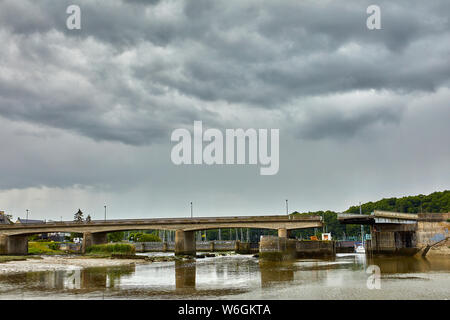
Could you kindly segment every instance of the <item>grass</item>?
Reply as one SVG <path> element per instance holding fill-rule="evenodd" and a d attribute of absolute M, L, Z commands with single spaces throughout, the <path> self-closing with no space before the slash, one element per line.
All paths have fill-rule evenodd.
<path fill-rule="evenodd" d="M 28 244 L 28 253 L 31 254 L 38 254 L 36 255 L 42 254 L 46 254 L 50 255 L 57 254 L 64 254 L 65 252 L 61 250 L 56 249 L 56 247 L 57 243 L 53 242 L 31 242 L 31 240 Z"/>
<path fill-rule="evenodd" d="M 134 245 L 123 243 L 118 243 L 114 244 L 106 244 L 94 245 L 87 248 L 86 249 L 86 253 L 89 254 L 96 254 L 96 255 L 100 254 L 104 255 L 117 254 L 135 254 L 135 249 Z"/>

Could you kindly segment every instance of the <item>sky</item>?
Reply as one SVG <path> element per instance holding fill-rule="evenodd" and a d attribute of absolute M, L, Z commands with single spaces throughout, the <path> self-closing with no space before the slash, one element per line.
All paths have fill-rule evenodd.
<path fill-rule="evenodd" d="M 289 211 L 345 210 L 350 206 L 387 197 L 423 194 L 450 189 L 450 1 L 374 0 L 319 1 L 187 0 L 121 0 L 95 1 L 1 0 L 0 8 L 0 208 L 14 217 L 23 217 L 29 208 L 30 219 L 71 220 L 79 208 L 94 219 L 103 219 L 106 204 L 108 218 L 184 217 L 190 215 L 190 201 L 196 216 L 224 216 L 285 214 L 285 200 L 289 199 Z M 260 175 L 258 165 L 175 165 L 171 160 L 171 133 L 178 128 L 193 130 L 194 121 L 202 121 L 204 127 L 222 130 L 239 128 L 279 129 L 279 172 L 275 175 Z M 81 29 L 68 30 L 66 8 L 74 3 L 81 8 Z M 381 30 L 369 30 L 366 25 L 368 5 L 380 6 Z"/>

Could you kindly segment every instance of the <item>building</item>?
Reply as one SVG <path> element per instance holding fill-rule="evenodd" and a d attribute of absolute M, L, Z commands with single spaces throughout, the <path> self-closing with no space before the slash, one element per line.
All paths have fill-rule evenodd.
<path fill-rule="evenodd" d="M 26 219 L 18 218 L 16 222 L 14 223 L 25 224 L 45 224 L 45 221 L 41 220 L 36 220 Z"/>
<path fill-rule="evenodd" d="M 0 224 L 12 224 L 11 220 L 9 219 L 8 215 L 5 214 L 4 211 L 0 211 Z"/>

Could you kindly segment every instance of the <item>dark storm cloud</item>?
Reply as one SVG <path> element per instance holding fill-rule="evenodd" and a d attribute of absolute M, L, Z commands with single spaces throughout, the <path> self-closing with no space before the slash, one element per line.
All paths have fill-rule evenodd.
<path fill-rule="evenodd" d="M 221 127 L 230 120 L 226 115 L 230 106 L 243 111 L 258 112 L 263 115 L 273 109 L 289 115 L 286 110 L 293 107 L 301 109 L 300 99 L 371 90 L 386 91 L 401 95 L 413 92 L 430 92 L 449 85 L 450 71 L 450 30 L 447 14 L 450 8 L 447 1 L 378 1 L 382 15 L 382 30 L 371 31 L 366 28 L 366 9 L 371 1 L 342 1 L 338 2 L 296 1 L 116 1 L 105 2 L 79 1 L 82 12 L 82 29 L 78 31 L 66 29 L 66 9 L 73 1 L 3 1 L 0 5 L 1 66 L 4 71 L 0 78 L 0 115 L 15 120 L 20 120 L 68 130 L 98 140 L 118 141 L 133 145 L 143 145 L 167 139 L 173 128 L 192 124 L 193 120 L 203 119 L 211 126 Z M 304 113 L 302 119 L 293 119 L 304 127 L 294 133 L 303 138 L 348 137 L 372 123 L 399 123 L 403 114 L 398 108 L 361 101 L 358 110 L 350 116 L 340 107 L 330 105 Z"/>
<path fill-rule="evenodd" d="M 370 126 L 379 124 L 383 125 L 392 124 L 397 124 L 400 120 L 404 109 L 397 106 L 384 106 L 386 107 L 366 108 L 345 113 L 337 109 L 326 109 L 326 113 L 316 109 L 309 110 L 306 119 L 309 119 L 301 123 L 298 127 L 298 137 L 315 140 L 327 137 L 340 138 L 346 138 L 354 136 L 358 132 Z"/>

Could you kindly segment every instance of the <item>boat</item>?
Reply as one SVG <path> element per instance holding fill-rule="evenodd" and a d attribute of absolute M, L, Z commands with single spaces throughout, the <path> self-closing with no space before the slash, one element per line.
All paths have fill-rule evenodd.
<path fill-rule="evenodd" d="M 355 252 L 358 253 L 365 253 L 365 247 L 363 245 L 359 245 L 355 248 Z"/>

